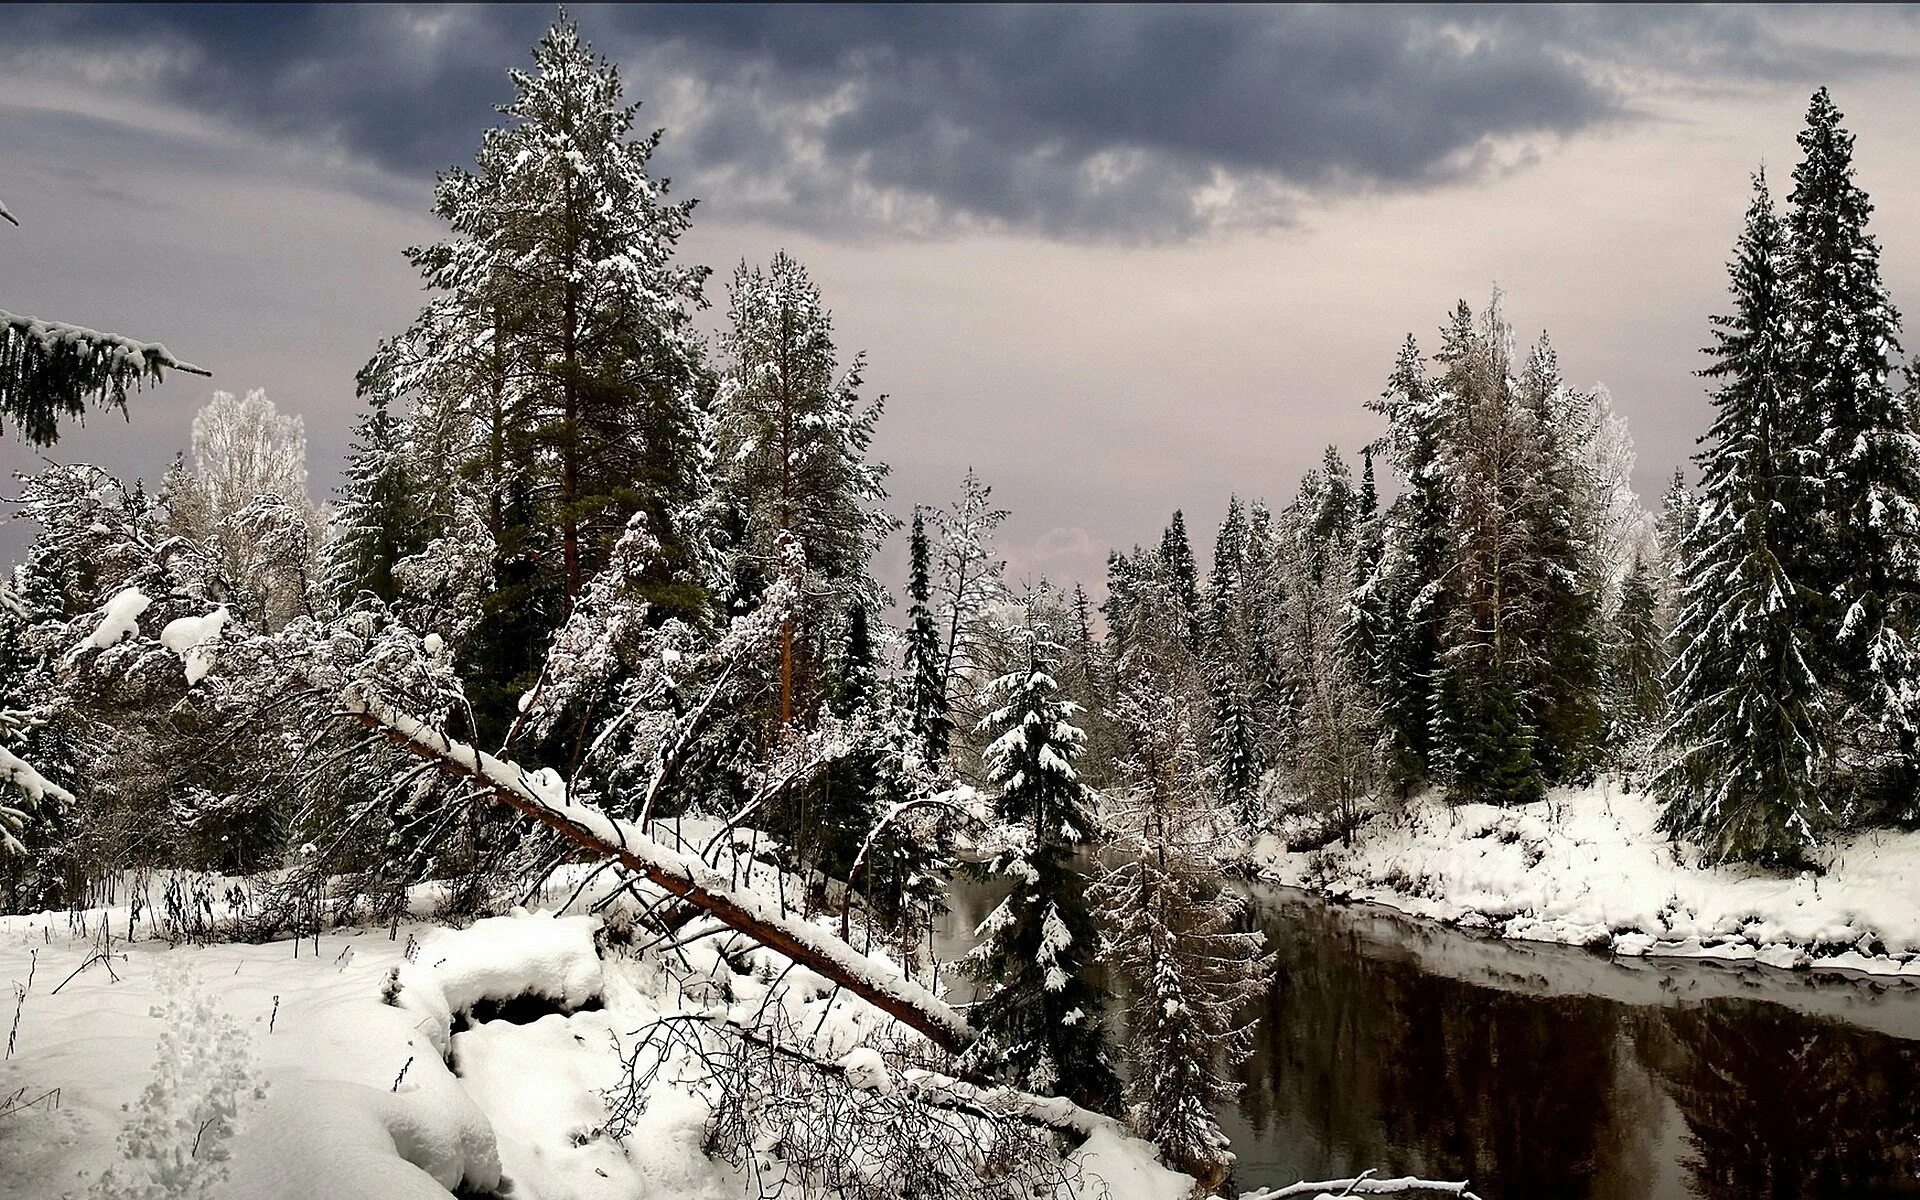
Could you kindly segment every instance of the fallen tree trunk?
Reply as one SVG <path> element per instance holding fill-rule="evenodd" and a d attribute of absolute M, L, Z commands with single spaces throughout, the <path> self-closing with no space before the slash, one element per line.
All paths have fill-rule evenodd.
<path fill-rule="evenodd" d="M 1469 1189 L 1466 1182 L 1424 1180 L 1417 1177 L 1376 1178 L 1372 1170 L 1357 1177 L 1311 1182 L 1301 1182 L 1283 1187 L 1244 1193 L 1239 1200 L 1324 1200 L 1328 1198 L 1387 1195 L 1442 1195 L 1459 1197 L 1463 1200 L 1481 1200 Z"/>
<path fill-rule="evenodd" d="M 947 1051 L 957 1053 L 973 1043 L 976 1033 L 962 1016 L 919 984 L 862 955 L 831 932 L 788 915 L 759 893 L 732 887 L 729 879 L 697 858 L 669 849 L 633 824 L 573 802 L 534 782 L 521 767 L 451 738 L 381 700 L 351 688 L 341 698 L 348 715 L 425 761 L 478 782 L 492 797 L 595 854 L 610 859 L 765 946 L 791 958 L 924 1035 Z"/>

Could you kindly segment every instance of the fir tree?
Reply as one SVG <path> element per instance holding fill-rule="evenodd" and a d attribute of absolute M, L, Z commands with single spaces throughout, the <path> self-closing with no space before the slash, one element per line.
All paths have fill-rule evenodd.
<path fill-rule="evenodd" d="M 860 729 L 859 744 L 827 766 L 809 820 L 796 833 L 799 853 L 832 878 L 848 880 L 864 838 L 888 806 L 881 794 L 881 766 L 875 737 L 887 708 L 881 694 L 871 630 L 865 606 L 855 603 L 850 607 L 845 624 L 846 631 L 828 708 L 835 717 Z"/>
<path fill-rule="evenodd" d="M 1099 945 L 1083 884 L 1072 868 L 1072 856 L 1095 836 L 1092 797 L 1073 768 L 1085 737 L 1072 721 L 1080 706 L 1059 696 L 1053 674 L 1059 649 L 1030 630 L 1025 664 L 994 681 L 987 693 L 994 706 L 981 724 L 993 736 L 984 753 L 986 776 L 1006 841 L 986 870 L 1013 880 L 1013 892 L 981 923 L 981 940 L 964 965 L 982 990 L 971 1015 L 983 1038 L 972 1054 L 977 1064 L 1023 1088 L 1063 1096 L 1103 1112 L 1115 1109 L 1120 1089 L 1105 1046 L 1102 1018 L 1106 1000 L 1090 976 Z"/>
<path fill-rule="evenodd" d="M 1822 793 L 1831 762 L 1831 721 L 1824 680 L 1816 674 L 1814 607 L 1821 598 L 1806 584 L 1803 539 L 1818 480 L 1809 474 L 1819 460 L 1807 443 L 1790 392 L 1796 341 L 1787 265 L 1787 234 L 1774 211 L 1763 174 L 1754 176 L 1755 193 L 1729 270 L 1734 312 L 1715 319 L 1713 363 L 1702 373 L 1715 381 L 1715 419 L 1701 454 L 1701 514 L 1687 538 L 1683 610 L 1675 630 L 1676 658 L 1668 673 L 1674 717 L 1660 740 L 1665 762 L 1656 782 L 1666 801 L 1663 824 L 1670 832 L 1699 841 L 1713 858 L 1796 862 L 1831 816 Z"/>
<path fill-rule="evenodd" d="M 1200 603 L 1197 567 L 1182 512 L 1175 510 L 1161 540 L 1160 557 L 1169 570 L 1174 589 L 1173 595 L 1186 626 L 1189 645 L 1197 654 L 1203 650 L 1205 638 L 1205 616 Z"/>
<path fill-rule="evenodd" d="M 1699 517 L 1699 509 L 1692 492 L 1686 485 L 1685 469 L 1677 466 L 1664 496 L 1654 530 L 1659 551 L 1659 568 L 1655 576 L 1655 587 L 1662 634 L 1669 636 L 1678 617 L 1686 556 L 1686 541 Z"/>
<path fill-rule="evenodd" d="M 337 599 L 345 605 L 362 591 L 390 604 L 399 597 L 393 569 L 403 559 L 423 548 L 405 463 L 384 393 L 374 394 L 369 412 L 360 421 L 349 453 L 335 516 L 336 535 L 329 549 L 329 583 Z"/>
<path fill-rule="evenodd" d="M 1379 506 L 1372 445 L 1363 448 L 1363 470 L 1355 523 L 1356 541 L 1347 638 L 1347 651 L 1376 703 L 1380 693 L 1374 676 L 1395 617 L 1384 608 L 1386 589 L 1381 585 L 1380 570 L 1385 555 L 1384 522 Z"/>
<path fill-rule="evenodd" d="M 907 640 L 904 663 L 912 731 L 929 765 L 945 761 L 953 728 L 945 688 L 941 640 L 931 605 L 930 552 L 922 511 L 915 506 L 909 544 L 910 571 L 907 591 L 909 600 Z"/>
<path fill-rule="evenodd" d="M 1250 641 L 1256 636 L 1248 621 L 1246 561 L 1249 530 L 1238 496 L 1230 498 L 1228 511 L 1217 535 L 1207 597 L 1207 651 L 1205 663 L 1213 707 L 1213 724 L 1208 767 L 1220 806 L 1247 830 L 1259 830 L 1265 824 L 1258 805 L 1262 766 L 1249 689 Z"/>
<path fill-rule="evenodd" d="M 1873 205 L 1854 179 L 1853 140 L 1825 87 L 1814 93 L 1798 143 L 1802 151 L 1790 200 L 1789 300 L 1795 335 L 1791 368 L 1805 434 L 1819 460 L 1818 518 L 1811 524 L 1813 576 L 1803 581 L 1822 592 L 1824 630 L 1810 644 L 1815 674 L 1841 689 L 1846 707 L 1837 720 L 1866 756 L 1860 765 L 1882 776 L 1865 782 L 1905 804 L 1920 774 L 1920 572 L 1920 438 L 1916 438 L 1916 414 L 1906 396 L 1891 386 L 1889 376 L 1899 350 L 1899 318 L 1881 278 L 1877 240 L 1866 230 Z"/>
<path fill-rule="evenodd" d="M 1365 671 L 1381 707 L 1391 773 L 1403 792 L 1411 791 L 1437 769 L 1434 741 L 1441 623 L 1447 604 L 1445 576 L 1453 506 L 1440 465 L 1446 427 L 1445 409 L 1426 376 L 1418 347 L 1410 335 L 1403 344 L 1385 392 L 1372 406 L 1385 417 L 1389 426 L 1382 445 L 1405 486 L 1386 514 L 1386 537 L 1380 564 L 1362 594 L 1371 608 L 1393 615 Z"/>
<path fill-rule="evenodd" d="M 1656 726 L 1664 713 L 1666 699 L 1661 680 L 1667 664 L 1664 635 L 1660 622 L 1654 576 L 1643 558 L 1636 556 L 1625 581 L 1615 620 L 1609 668 L 1609 705 L 1616 740 L 1628 743 L 1637 742 Z"/>

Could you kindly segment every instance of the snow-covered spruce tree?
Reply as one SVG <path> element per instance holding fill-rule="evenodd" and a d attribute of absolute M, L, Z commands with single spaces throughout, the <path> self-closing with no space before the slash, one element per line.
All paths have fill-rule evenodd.
<path fill-rule="evenodd" d="M 1371 609 L 1391 615 L 1366 667 L 1367 678 L 1381 705 L 1390 774 L 1405 794 L 1440 772 L 1434 743 L 1441 621 L 1448 605 L 1446 572 L 1453 505 L 1440 462 L 1446 431 L 1446 409 L 1426 375 L 1418 347 L 1410 334 L 1400 351 L 1386 390 L 1371 406 L 1385 417 L 1388 426 L 1381 445 L 1404 485 L 1385 515 L 1384 545 L 1379 565 L 1359 594 Z"/>
<path fill-rule="evenodd" d="M 1379 696 L 1372 677 L 1375 666 L 1379 661 L 1393 618 L 1382 606 L 1384 595 L 1378 581 L 1385 552 L 1384 516 L 1380 508 L 1372 446 L 1362 447 L 1363 468 L 1356 509 L 1352 593 L 1349 599 L 1347 650 L 1376 704 Z"/>
<path fill-rule="evenodd" d="M 128 392 L 162 380 L 167 369 L 205 376 L 209 372 L 177 359 L 163 346 L 60 322 L 0 311 L 0 435 L 6 434 L 10 423 L 30 445 L 45 447 L 57 442 L 62 422 L 83 418 L 89 406 L 126 411 Z M 0 203 L 0 213 L 15 227 L 20 222 Z"/>
<path fill-rule="evenodd" d="M 818 287 L 798 261 L 781 251 L 766 269 L 738 267 L 731 286 L 730 324 L 721 341 L 727 361 L 713 404 L 716 501 L 725 511 L 735 602 L 751 605 L 772 575 L 782 541 L 790 539 L 803 555 L 807 576 L 789 628 L 783 632 L 779 654 L 780 690 L 774 721 L 783 726 L 810 712 L 824 697 L 824 669 L 843 618 L 853 603 L 874 607 L 881 594 L 867 567 L 871 553 L 896 523 L 883 512 L 885 467 L 867 457 L 883 400 L 864 401 L 860 394 L 864 359 L 859 355 L 843 370 L 833 339 L 832 321 Z"/>
<path fill-rule="evenodd" d="M 1654 576 L 1644 559 L 1636 556 L 1625 580 L 1612 624 L 1607 675 L 1608 738 L 1617 753 L 1630 753 L 1656 730 L 1666 711 L 1666 696 L 1662 681 L 1668 662 Z"/>
<path fill-rule="evenodd" d="M 913 733 L 920 745 L 923 758 L 931 765 L 945 761 L 953 726 L 945 690 L 944 653 L 932 606 L 931 557 L 922 509 L 915 506 L 909 544 L 908 625 L 903 666 Z"/>
<path fill-rule="evenodd" d="M 1217 1189 L 1234 1160 L 1212 1111 L 1238 1093 L 1231 1071 L 1249 1053 L 1253 1024 L 1240 1018 L 1248 1001 L 1260 993 L 1272 964 L 1259 933 L 1238 931 L 1243 902 L 1223 885 L 1211 853 L 1220 832 L 1209 789 L 1200 711 L 1156 683 L 1175 665 L 1154 663 L 1158 654 L 1186 655 L 1180 636 L 1163 622 L 1133 632 L 1114 717 L 1129 745 L 1111 808 L 1112 849 L 1089 893 L 1102 919 L 1107 944 L 1104 956 L 1128 983 L 1128 1115 L 1137 1133 L 1157 1144 L 1165 1161 Z"/>
<path fill-rule="evenodd" d="M 1729 268 L 1733 313 L 1715 318 L 1713 363 L 1702 373 L 1717 383 L 1713 400 L 1717 412 L 1701 453 L 1701 514 L 1687 538 L 1682 612 L 1673 634 L 1678 653 L 1668 673 L 1673 716 L 1660 741 L 1663 762 L 1655 784 L 1665 799 L 1664 828 L 1702 844 L 1712 858 L 1795 863 L 1832 816 L 1824 792 L 1832 764 L 1832 721 L 1827 682 L 1815 672 L 1823 656 L 1811 645 L 1820 627 L 1814 617 L 1819 598 L 1806 583 L 1805 536 L 1817 496 L 1819 457 L 1808 443 L 1791 392 L 1796 345 L 1786 231 L 1776 215 L 1762 174 L 1754 176 L 1754 195 Z"/>
<path fill-rule="evenodd" d="M 1663 498 L 1655 527 L 1655 541 L 1658 551 L 1658 565 L 1653 577 L 1662 637 L 1670 634 L 1679 615 L 1686 557 L 1686 541 L 1699 517 L 1699 508 L 1693 493 L 1686 483 L 1685 469 L 1677 466 Z"/>
<path fill-rule="evenodd" d="M 1800 581 L 1818 589 L 1822 599 L 1821 630 L 1809 645 L 1814 673 L 1841 691 L 1844 707 L 1836 717 L 1860 790 L 1872 807 L 1911 807 L 1920 768 L 1920 447 L 1914 408 L 1888 378 L 1899 353 L 1899 318 L 1881 278 L 1877 240 L 1866 230 L 1873 206 L 1854 178 L 1853 141 L 1825 87 L 1809 104 L 1788 216 L 1789 301 L 1794 329 L 1791 371 L 1797 402 L 1819 463 L 1818 517 L 1812 522 L 1812 576 Z"/>
<path fill-rule="evenodd" d="M 1160 557 L 1170 571 L 1173 584 L 1173 597 L 1184 619 L 1188 643 L 1196 654 L 1204 649 L 1206 616 L 1200 597 L 1197 565 L 1188 534 L 1183 512 L 1175 510 L 1163 535 L 1159 549 Z"/>
<path fill-rule="evenodd" d="M 1077 581 L 1063 600 L 1059 626 L 1065 630 L 1065 654 L 1061 674 L 1062 687 L 1071 695 L 1084 697 L 1087 742 L 1081 761 L 1082 776 L 1096 790 L 1111 779 L 1113 760 L 1110 754 L 1111 732 L 1105 728 L 1108 699 L 1114 692 L 1114 671 L 1107 644 L 1095 630 L 1095 606 L 1084 585 Z"/>
<path fill-rule="evenodd" d="M 335 512 L 335 535 L 328 552 L 327 582 L 337 604 L 350 604 L 363 592 L 391 605 L 400 598 L 394 569 L 400 562 L 425 548 L 421 517 L 416 508 L 408 470 L 385 393 L 376 393 L 355 431 Z"/>
<path fill-rule="evenodd" d="M 1535 628 L 1522 631 L 1538 643 L 1531 715 L 1538 731 L 1535 751 L 1544 777 L 1552 782 L 1578 782 L 1590 777 L 1597 763 L 1603 719 L 1601 687 L 1603 668 L 1598 622 L 1608 596 L 1618 597 L 1617 568 L 1598 551 L 1603 541 L 1610 549 L 1621 534 L 1614 526 L 1632 523 L 1639 510 L 1619 468 L 1631 473 L 1631 446 L 1622 448 L 1626 463 L 1596 461 L 1589 451 L 1611 413 L 1606 397 L 1567 388 L 1547 335 L 1542 332 L 1517 383 L 1522 403 L 1532 410 L 1538 441 L 1533 480 L 1523 493 L 1521 512 L 1530 533 L 1527 587 L 1539 597 L 1530 614 Z M 1618 424 L 1609 424 L 1609 434 L 1619 437 Z"/>
<path fill-rule="evenodd" d="M 827 708 L 842 725 L 847 746 L 825 768 L 819 793 L 819 819 L 800 832 L 804 841 L 818 844 L 813 853 L 803 842 L 801 854 L 866 901 L 868 934 L 880 930 L 909 966 L 921 960 L 935 917 L 944 910 L 945 876 L 951 870 L 955 812 L 951 805 L 933 798 L 936 776 L 929 768 L 909 710 L 896 700 L 895 691 L 879 672 L 869 616 L 857 605 L 846 621 L 846 643 L 835 665 L 836 680 Z"/>
<path fill-rule="evenodd" d="M 1052 672 L 1060 651 L 1040 630 L 1028 630 L 1026 664 L 994 680 L 985 692 L 991 707 L 981 729 L 992 736 L 983 755 L 1001 841 L 983 872 L 1010 880 L 1013 890 L 976 931 L 982 939 L 963 965 L 979 986 L 979 998 L 970 1015 L 982 1038 L 969 1053 L 970 1064 L 1029 1090 L 1062 1095 L 1090 1108 L 1113 1112 L 1120 1088 L 1106 1049 L 1103 1014 L 1107 1001 L 1090 977 L 1098 949 L 1097 932 L 1072 856 L 1095 837 L 1092 797 L 1073 768 L 1085 737 L 1072 720 L 1081 706 L 1060 696 Z"/>
<path fill-rule="evenodd" d="M 1240 500 L 1234 496 L 1218 533 L 1206 599 L 1207 635 L 1205 662 L 1213 708 L 1209 770 L 1219 805 L 1249 831 L 1258 832 L 1265 824 L 1260 808 L 1260 788 L 1264 768 L 1254 716 L 1250 681 L 1262 631 L 1253 624 L 1246 575 L 1249 532 Z"/>

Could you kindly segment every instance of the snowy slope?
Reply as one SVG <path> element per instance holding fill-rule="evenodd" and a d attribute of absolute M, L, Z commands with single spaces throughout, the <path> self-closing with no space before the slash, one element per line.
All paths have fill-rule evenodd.
<path fill-rule="evenodd" d="M 1701 867 L 1697 848 L 1671 842 L 1655 828 L 1659 806 L 1646 795 L 1621 792 L 1605 781 L 1588 789 L 1556 791 L 1544 802 L 1507 809 L 1416 799 L 1401 819 L 1377 818 L 1362 829 L 1351 846 L 1295 852 L 1266 837 L 1250 853 L 1256 873 L 1267 881 L 1383 904 L 1414 915 L 1496 932 L 1509 938 L 1586 945 L 1623 955 L 1689 956 L 1920 977 L 1920 834 L 1873 830 L 1836 841 L 1823 852 L 1824 873 L 1786 874 L 1742 866 Z"/>

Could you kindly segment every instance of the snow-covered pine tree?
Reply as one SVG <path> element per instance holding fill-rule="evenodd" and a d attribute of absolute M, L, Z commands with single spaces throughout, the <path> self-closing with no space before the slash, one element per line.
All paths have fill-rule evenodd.
<path fill-rule="evenodd" d="M 468 544 L 472 517 L 485 514 L 494 580 L 464 659 L 481 734 L 496 744 L 513 721 L 513 702 L 533 683 L 541 647 L 565 618 L 568 602 L 608 558 L 631 513 L 642 510 L 661 547 L 646 584 L 662 615 L 703 616 L 713 571 L 696 501 L 706 492 L 703 412 L 711 385 L 691 312 L 702 305 L 706 269 L 677 261 L 677 243 L 689 226 L 691 202 L 673 202 L 647 168 L 660 134 L 634 136 L 638 104 L 626 103 L 618 73 L 563 15 L 534 46 L 534 69 L 510 72 L 515 98 L 500 109 L 504 122 L 484 134 L 473 168 L 447 172 L 436 185 L 434 211 L 450 228 L 449 240 L 407 251 L 434 296 L 407 332 L 388 342 L 362 375 L 362 384 L 413 401 L 401 424 L 422 483 L 460 480 L 463 495 L 433 511 L 436 558 L 452 566 L 455 535 Z"/>
<path fill-rule="evenodd" d="M 1659 743 L 1663 762 L 1655 784 L 1665 799 L 1664 828 L 1701 843 L 1712 858 L 1797 862 L 1831 817 L 1824 790 L 1832 765 L 1832 722 L 1827 682 L 1814 673 L 1823 656 L 1811 645 L 1820 628 L 1812 615 L 1820 599 L 1807 583 L 1804 540 L 1817 494 L 1819 457 L 1808 443 L 1792 394 L 1796 339 L 1788 260 L 1788 235 L 1774 211 L 1763 174 L 1755 174 L 1753 199 L 1729 269 L 1734 312 L 1714 319 L 1713 363 L 1702 373 L 1715 382 L 1716 417 L 1697 460 L 1702 468 L 1700 516 L 1687 537 L 1683 610 L 1673 634 L 1678 653 L 1668 673 L 1673 716 Z"/>
<path fill-rule="evenodd" d="M 1857 783 L 1874 807 L 1909 805 L 1920 773 L 1920 445 L 1914 409 L 1889 380 L 1899 352 L 1899 318 L 1881 278 L 1878 241 L 1866 230 L 1873 205 L 1854 178 L 1854 139 L 1824 86 L 1809 104 L 1788 215 L 1790 300 L 1795 336 L 1792 371 L 1801 416 L 1820 462 L 1819 515 L 1811 524 L 1813 577 L 1805 580 L 1823 595 L 1822 629 L 1809 645 L 1814 673 L 1843 692 L 1845 708 L 1835 716 L 1855 769 L 1867 772 Z"/>
<path fill-rule="evenodd" d="M 564 589 L 574 595 L 606 557 L 632 511 L 645 510 L 670 562 L 680 554 L 685 512 L 701 492 L 700 413 L 707 383 L 691 311 L 701 306 L 706 269 L 676 262 L 677 243 L 689 227 L 692 202 L 668 203 L 665 185 L 647 171 L 661 134 L 634 135 L 638 104 L 625 101 L 618 71 L 581 37 L 577 25 L 562 16 L 533 49 L 534 70 L 510 72 L 516 96 L 500 110 L 508 123 L 485 133 L 471 186 L 442 182 L 438 211 L 469 242 L 445 260 L 446 284 L 471 269 L 484 279 L 484 295 L 503 308 L 513 366 L 533 410 L 535 438 L 554 463 L 552 519 L 558 526 Z"/>
<path fill-rule="evenodd" d="M 803 266 L 783 251 L 764 269 L 740 265 L 731 284 L 730 324 L 721 340 L 727 362 L 713 404 L 716 498 L 727 514 L 735 602 L 751 605 L 777 565 L 781 544 L 790 539 L 803 555 L 807 574 L 801 601 L 782 636 L 779 664 L 781 686 L 774 720 L 782 727 L 811 712 L 823 697 L 823 669 L 841 621 L 852 605 L 877 606 L 881 591 L 867 567 L 872 553 L 896 522 L 882 510 L 886 466 L 867 457 L 884 399 L 862 400 L 863 356 L 842 368 L 833 339 L 832 321 L 818 287 Z"/>
<path fill-rule="evenodd" d="M 1030 1090 L 1062 1095 L 1085 1106 L 1111 1112 L 1116 1107 L 1120 1088 L 1106 1048 L 1103 1019 L 1106 1000 L 1090 976 L 1098 950 L 1098 934 L 1072 857 L 1096 835 L 1092 797 L 1073 767 L 1085 737 L 1072 720 L 1081 706 L 1060 696 L 1052 673 L 1060 651 L 1040 630 L 1027 630 L 1025 664 L 990 683 L 985 695 L 992 707 L 980 725 L 991 737 L 982 755 L 1002 841 L 983 870 L 1011 881 L 1011 894 L 980 924 L 978 944 L 963 966 L 979 986 L 979 998 L 970 1015 L 983 1036 L 971 1054 L 973 1064 Z"/>
<path fill-rule="evenodd" d="M 917 505 L 913 514 L 909 544 L 908 623 L 904 664 L 911 727 L 925 761 L 932 766 L 946 759 L 953 727 L 946 692 L 942 641 L 932 607 L 931 554 L 922 511 Z"/>

